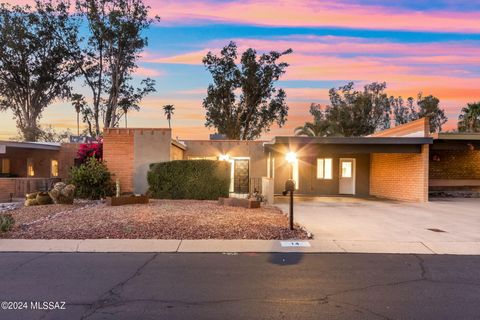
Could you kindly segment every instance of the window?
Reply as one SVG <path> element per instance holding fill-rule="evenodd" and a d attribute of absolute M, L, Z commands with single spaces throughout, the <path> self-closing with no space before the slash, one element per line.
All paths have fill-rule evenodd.
<path fill-rule="evenodd" d="M 329 180 L 333 178 L 332 175 L 332 159 L 330 158 L 320 158 L 318 159 L 317 160 L 317 179 L 327 179 Z"/>
<path fill-rule="evenodd" d="M 1 162 L 0 171 L 0 173 L 5 174 L 9 174 L 10 172 L 10 159 L 8 158 L 3 158 Z"/>
<path fill-rule="evenodd" d="M 58 161 L 56 160 L 51 160 L 51 177 L 57 177 L 59 176 L 59 172 Z"/>
<path fill-rule="evenodd" d="M 352 176 L 352 162 L 350 161 L 342 161 L 342 167 L 341 174 L 342 178 L 351 178 Z"/>
<path fill-rule="evenodd" d="M 27 158 L 27 176 L 31 176 L 30 177 L 35 175 L 34 168 L 33 158 Z"/>

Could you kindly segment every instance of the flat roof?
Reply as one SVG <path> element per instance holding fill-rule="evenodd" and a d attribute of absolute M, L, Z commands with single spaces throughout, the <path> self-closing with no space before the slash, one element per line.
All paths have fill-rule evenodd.
<path fill-rule="evenodd" d="M 34 149 L 53 150 L 59 150 L 61 146 L 61 143 L 33 142 L 8 141 L 4 141 L 0 140 L 0 145 L 2 146 L 14 148 L 23 148 Z"/>
<path fill-rule="evenodd" d="M 447 132 L 445 133 L 437 133 L 433 134 L 433 138 L 436 140 L 475 140 L 480 141 L 480 133 L 456 133 L 458 132 L 451 133 Z"/>
<path fill-rule="evenodd" d="M 429 137 L 317 137 L 295 136 L 277 136 L 269 142 L 265 143 L 270 145 L 275 144 L 341 144 L 352 145 L 350 144 L 359 145 L 375 145 L 379 144 L 386 145 L 414 145 L 433 144 L 433 138 Z"/>

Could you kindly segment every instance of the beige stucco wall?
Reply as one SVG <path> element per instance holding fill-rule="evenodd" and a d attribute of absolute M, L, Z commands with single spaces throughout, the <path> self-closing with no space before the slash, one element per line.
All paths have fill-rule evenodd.
<path fill-rule="evenodd" d="M 184 157 L 187 159 L 197 157 L 217 157 L 223 154 L 228 154 L 231 158 L 240 157 L 246 157 L 250 158 L 250 178 L 260 178 L 267 175 L 267 157 L 264 152 L 263 145 L 264 141 L 244 141 L 222 140 L 186 140 L 185 143 L 187 147 Z"/>
<path fill-rule="evenodd" d="M 134 133 L 134 161 L 133 165 L 134 173 L 134 193 L 139 193 L 143 194 L 148 190 L 147 175 L 150 164 L 155 163 L 169 161 L 170 159 L 171 145 L 171 129 L 137 129 Z"/>

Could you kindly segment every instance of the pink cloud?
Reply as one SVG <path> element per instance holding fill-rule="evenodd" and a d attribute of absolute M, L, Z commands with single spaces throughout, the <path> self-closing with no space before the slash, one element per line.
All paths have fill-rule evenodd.
<path fill-rule="evenodd" d="M 391 29 L 410 30 L 441 31 L 476 32 L 480 31 L 480 21 L 478 12 L 461 12 L 433 11 L 425 12 L 401 9 L 391 9 L 379 6 L 373 6 L 343 3 L 332 1 L 297 0 L 278 0 L 264 1 L 256 0 L 220 2 L 204 0 L 200 1 L 187 0 L 183 1 L 165 0 L 161 1 L 149 1 L 155 14 L 160 15 L 165 23 L 206 21 L 230 22 L 261 25 L 284 26 L 321 26 L 351 28 L 378 29 L 386 30 Z"/>

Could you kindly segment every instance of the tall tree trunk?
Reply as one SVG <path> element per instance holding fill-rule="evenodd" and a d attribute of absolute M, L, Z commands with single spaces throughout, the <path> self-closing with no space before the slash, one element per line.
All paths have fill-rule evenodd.
<path fill-rule="evenodd" d="M 77 112 L 77 136 L 79 136 L 79 112 Z"/>
<path fill-rule="evenodd" d="M 126 111 L 124 115 L 125 117 L 125 128 L 129 127 L 128 126 L 127 119 L 127 113 Z"/>

